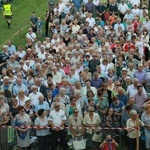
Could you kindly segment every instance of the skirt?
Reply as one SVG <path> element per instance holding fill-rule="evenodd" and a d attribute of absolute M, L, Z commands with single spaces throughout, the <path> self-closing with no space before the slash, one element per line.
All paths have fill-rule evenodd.
<path fill-rule="evenodd" d="M 18 136 L 18 132 L 17 135 L 17 146 L 18 146 L 22 148 L 28 147 L 30 144 L 30 135 L 29 137 L 30 130 L 28 130 L 27 133 L 26 137 L 24 138 L 26 139 L 22 139 Z"/>

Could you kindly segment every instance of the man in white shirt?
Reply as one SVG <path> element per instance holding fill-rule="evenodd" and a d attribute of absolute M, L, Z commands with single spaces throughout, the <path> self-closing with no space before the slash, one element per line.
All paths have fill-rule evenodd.
<path fill-rule="evenodd" d="M 93 0 L 93 4 L 96 6 L 98 6 L 100 1 L 101 0 Z"/>
<path fill-rule="evenodd" d="M 114 26 L 114 29 L 117 34 L 118 30 L 118 27 L 121 27 L 124 32 L 125 28 L 123 24 L 121 23 L 121 19 L 119 18 L 118 17 L 117 22 Z"/>
<path fill-rule="evenodd" d="M 31 88 L 32 91 L 34 91 L 30 93 L 28 97 L 30 98 L 31 102 L 32 105 L 36 106 L 38 104 L 39 100 L 38 101 L 39 97 L 40 95 L 41 97 L 42 93 L 38 92 L 38 90 L 37 86 L 33 85 Z"/>
<path fill-rule="evenodd" d="M 129 0 L 129 1 L 131 4 L 133 8 L 135 4 L 136 5 L 139 7 L 140 5 L 140 0 Z"/>
<path fill-rule="evenodd" d="M 133 79 L 133 84 L 129 85 L 127 88 L 127 92 L 126 92 L 128 96 L 129 97 L 133 97 L 137 92 L 137 87 L 139 84 L 138 83 L 138 79 L 136 78 Z M 143 93 L 146 94 L 145 88 L 143 86 Z"/>
<path fill-rule="evenodd" d="M 97 23 L 95 23 L 95 19 L 92 17 L 92 13 L 89 13 L 88 16 L 88 18 L 86 18 L 86 22 L 89 22 L 89 26 L 91 27 L 95 27 L 93 26 Z"/>
<path fill-rule="evenodd" d="M 74 67 L 76 65 L 76 61 L 77 63 L 80 59 L 79 52 L 77 51 L 75 51 L 75 56 L 71 58 L 71 63 Z"/>
<path fill-rule="evenodd" d="M 61 141 L 61 142 L 63 150 L 68 150 L 68 147 L 66 139 L 66 135 L 65 131 L 64 126 L 66 120 L 66 116 L 64 111 L 60 109 L 60 104 L 57 102 L 55 102 L 54 105 L 54 110 L 51 111 L 49 115 L 49 119 L 48 119 L 50 123 L 51 129 L 52 127 L 51 133 L 52 139 L 53 137 L 53 142 L 51 144 L 51 148 L 52 150 L 56 149 L 57 145 L 57 143 L 58 137 Z"/>
<path fill-rule="evenodd" d="M 30 39 L 33 41 L 31 42 L 35 42 L 36 38 L 36 34 L 33 32 L 32 28 L 28 28 L 30 29 L 27 31 L 29 31 L 26 35 L 27 40 Z"/>
<path fill-rule="evenodd" d="M 129 9 L 127 4 L 126 4 L 124 0 L 122 0 L 121 4 L 119 4 L 118 9 L 120 13 L 120 17 L 122 20 L 127 11 Z"/>
<path fill-rule="evenodd" d="M 65 4 L 61 1 L 63 0 L 59 0 L 58 6 L 59 6 L 58 10 L 60 14 L 61 14 L 61 13 L 65 7 Z"/>
<path fill-rule="evenodd" d="M 53 80 L 58 84 L 62 82 L 62 74 L 57 71 L 57 67 L 52 67 L 52 70 Z"/>
<path fill-rule="evenodd" d="M 133 13 L 134 17 L 139 16 L 140 16 L 141 11 L 142 10 L 138 9 L 137 5 L 134 5 L 133 9 L 130 11 Z"/>

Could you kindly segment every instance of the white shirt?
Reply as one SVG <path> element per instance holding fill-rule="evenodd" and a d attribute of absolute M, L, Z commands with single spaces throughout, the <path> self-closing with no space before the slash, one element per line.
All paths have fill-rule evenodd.
<path fill-rule="evenodd" d="M 61 83 L 62 81 L 62 77 L 61 73 L 57 72 L 55 75 L 53 72 L 53 80 L 57 83 Z"/>
<path fill-rule="evenodd" d="M 83 87 L 82 89 L 82 93 L 84 97 L 86 97 L 87 91 L 87 87 Z M 97 96 L 97 89 L 95 87 L 91 86 L 91 90 L 92 90 L 95 96 Z"/>
<path fill-rule="evenodd" d="M 39 52 L 38 55 L 39 58 L 43 60 L 46 58 L 46 56 L 45 58 L 46 52 L 43 53 Z"/>
<path fill-rule="evenodd" d="M 119 4 L 118 9 L 122 14 L 125 14 L 128 9 L 129 9 L 127 4 L 123 3 L 125 4 Z"/>
<path fill-rule="evenodd" d="M 21 51 L 17 51 L 19 57 L 22 58 L 26 55 L 26 52 L 25 51 L 19 52 Z"/>
<path fill-rule="evenodd" d="M 143 43 L 142 41 L 138 41 L 135 43 L 135 47 L 139 48 L 138 49 L 138 53 L 140 53 L 141 58 L 144 54 Z"/>
<path fill-rule="evenodd" d="M 27 33 L 26 35 L 26 39 L 27 38 L 32 40 L 32 42 L 36 41 L 34 40 L 36 37 L 36 35 L 33 31 L 31 34 Z"/>
<path fill-rule="evenodd" d="M 20 100 L 18 96 L 17 95 L 16 99 L 18 103 L 18 105 L 23 106 L 25 105 L 25 101 L 29 99 L 30 98 L 26 96 L 25 95 L 24 100 Z"/>
<path fill-rule="evenodd" d="M 128 97 L 133 97 L 137 92 L 137 88 L 135 88 L 133 84 L 132 84 L 128 86 L 127 91 L 126 93 L 130 96 Z M 143 86 L 143 92 L 146 94 L 145 88 Z"/>
<path fill-rule="evenodd" d="M 134 5 L 140 6 L 140 0 L 129 0 L 130 4 L 131 2 L 132 7 L 134 7 Z"/>
<path fill-rule="evenodd" d="M 100 1 L 98 0 L 93 0 L 93 4 L 96 6 L 98 6 Z"/>
<path fill-rule="evenodd" d="M 131 12 L 133 13 L 134 17 L 138 15 L 139 16 L 140 16 L 140 12 L 141 14 L 140 9 L 132 9 Z"/>
<path fill-rule="evenodd" d="M 87 17 L 86 22 L 89 22 L 89 26 L 94 27 L 94 26 L 96 23 L 95 24 L 95 20 L 92 16 L 92 18 L 88 18 Z"/>
<path fill-rule="evenodd" d="M 118 27 L 120 26 L 124 32 L 125 28 L 124 26 L 122 23 L 118 24 L 118 23 L 114 25 L 114 28 L 115 32 L 118 32 Z"/>
<path fill-rule="evenodd" d="M 65 4 L 63 3 L 61 3 L 57 4 L 59 5 L 59 9 L 58 10 L 60 14 L 65 7 Z"/>
<path fill-rule="evenodd" d="M 60 126 L 63 120 L 64 122 L 66 120 L 66 116 L 64 111 L 60 109 L 59 111 L 53 110 L 50 112 L 48 120 L 52 121 L 55 127 L 60 127 Z"/>
<path fill-rule="evenodd" d="M 33 92 L 31 93 L 30 93 L 28 97 L 30 98 L 31 102 L 31 104 L 35 106 L 35 105 L 39 104 L 39 100 L 38 99 L 40 95 L 41 97 L 42 93 L 38 92 L 35 94 Z"/>
<path fill-rule="evenodd" d="M 79 31 L 80 27 L 79 25 L 75 25 L 77 26 L 73 25 L 72 28 L 72 33 L 77 33 Z"/>

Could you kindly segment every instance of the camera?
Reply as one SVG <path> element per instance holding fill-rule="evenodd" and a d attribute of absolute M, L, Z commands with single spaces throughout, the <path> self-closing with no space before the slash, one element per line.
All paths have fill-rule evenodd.
<path fill-rule="evenodd" d="M 108 143 L 112 142 L 112 139 L 106 139 L 107 144 Z"/>

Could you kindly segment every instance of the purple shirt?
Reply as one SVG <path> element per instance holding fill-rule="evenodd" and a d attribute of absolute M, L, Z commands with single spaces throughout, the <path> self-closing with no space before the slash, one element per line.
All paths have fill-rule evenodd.
<path fill-rule="evenodd" d="M 147 95 L 143 93 L 142 92 L 140 96 L 137 92 L 133 97 L 135 100 L 136 105 L 140 108 L 142 108 L 145 101 L 146 101 Z"/>
<path fill-rule="evenodd" d="M 98 88 L 102 87 L 102 79 L 101 78 L 95 79 L 93 78 L 91 81 L 91 86 L 95 86 L 93 87 Z"/>
<path fill-rule="evenodd" d="M 143 70 L 139 72 L 137 69 L 137 72 L 136 70 L 133 76 L 133 77 L 138 79 L 140 83 L 144 81 L 146 81 L 147 76 L 145 71 Z"/>
<path fill-rule="evenodd" d="M 91 12 L 95 9 L 95 5 L 91 2 L 88 2 L 85 6 L 87 11 L 90 12 Z"/>

